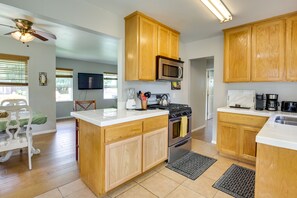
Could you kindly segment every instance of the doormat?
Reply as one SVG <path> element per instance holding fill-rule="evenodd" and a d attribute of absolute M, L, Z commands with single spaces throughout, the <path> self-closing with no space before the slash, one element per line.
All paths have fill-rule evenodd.
<path fill-rule="evenodd" d="M 213 187 L 230 195 L 236 198 L 254 198 L 255 182 L 255 172 L 256 171 L 233 164 L 228 169 L 220 178 L 220 179 L 213 184 Z"/>
<path fill-rule="evenodd" d="M 168 164 L 166 167 L 190 179 L 195 180 L 213 164 L 218 160 L 209 157 L 198 154 L 193 152 L 189 152 L 188 154 L 177 160 L 172 163 Z"/>

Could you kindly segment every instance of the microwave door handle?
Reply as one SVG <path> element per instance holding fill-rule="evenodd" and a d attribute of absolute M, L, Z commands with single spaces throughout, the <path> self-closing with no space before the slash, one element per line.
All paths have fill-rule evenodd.
<path fill-rule="evenodd" d="M 183 74 L 183 72 L 182 67 L 178 67 L 178 69 L 179 73 L 178 78 L 181 78 Z"/>

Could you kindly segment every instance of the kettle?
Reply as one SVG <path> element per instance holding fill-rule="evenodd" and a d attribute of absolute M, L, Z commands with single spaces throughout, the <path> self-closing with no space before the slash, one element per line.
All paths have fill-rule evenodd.
<path fill-rule="evenodd" d="M 161 99 L 159 103 L 161 106 L 168 106 L 169 105 L 168 98 L 167 94 L 163 94 L 161 97 Z"/>

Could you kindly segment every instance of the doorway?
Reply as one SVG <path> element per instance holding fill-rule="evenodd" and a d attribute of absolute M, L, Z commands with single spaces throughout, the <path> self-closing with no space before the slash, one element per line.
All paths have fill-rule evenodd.
<path fill-rule="evenodd" d="M 207 142 L 212 142 L 213 121 L 212 120 L 214 113 L 213 103 L 214 99 L 214 57 L 203 57 L 205 58 L 194 59 L 190 60 L 190 92 L 189 96 L 190 100 L 190 105 L 192 108 L 192 138 L 200 140 Z"/>

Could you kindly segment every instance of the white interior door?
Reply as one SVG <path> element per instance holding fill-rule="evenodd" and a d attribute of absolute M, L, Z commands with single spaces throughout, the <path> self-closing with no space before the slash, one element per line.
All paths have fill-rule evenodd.
<path fill-rule="evenodd" d="M 206 74 L 207 78 L 207 82 L 206 85 L 207 85 L 206 89 L 207 93 L 206 106 L 207 107 L 206 110 L 207 113 L 206 118 L 208 119 L 212 119 L 213 117 L 213 109 L 214 91 L 214 70 L 212 69 L 207 69 Z"/>

